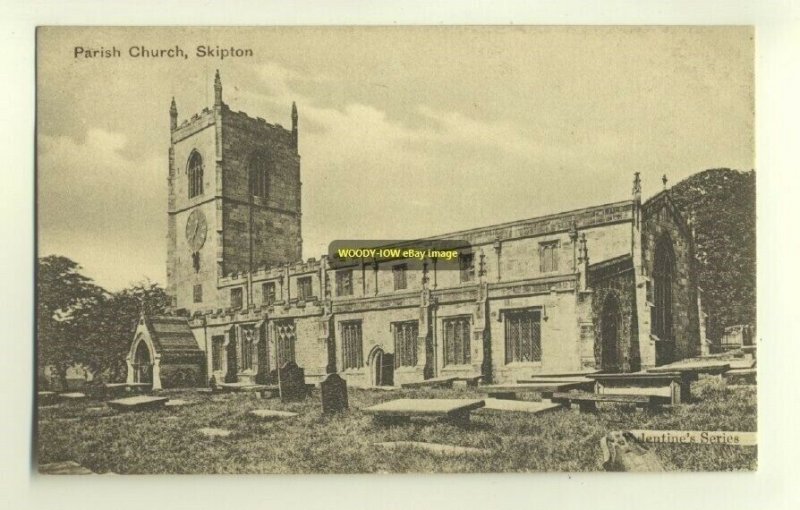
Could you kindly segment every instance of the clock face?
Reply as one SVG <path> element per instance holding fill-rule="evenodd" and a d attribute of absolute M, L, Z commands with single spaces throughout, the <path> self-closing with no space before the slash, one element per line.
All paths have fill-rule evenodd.
<path fill-rule="evenodd" d="M 205 242 L 207 234 L 207 224 L 206 219 L 202 211 L 195 209 L 189 216 L 187 221 L 185 234 L 188 243 L 192 250 L 196 252 L 201 249 Z"/>

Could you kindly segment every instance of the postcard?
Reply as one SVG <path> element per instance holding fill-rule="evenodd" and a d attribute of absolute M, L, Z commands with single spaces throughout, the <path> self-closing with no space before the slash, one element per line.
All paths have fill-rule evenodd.
<path fill-rule="evenodd" d="M 697 26 L 89 27 L 43 26 L 36 31 L 36 166 L 37 202 L 35 468 L 41 475 L 84 473 L 149 474 L 484 473 L 607 471 L 753 471 L 758 466 L 753 27 Z"/>

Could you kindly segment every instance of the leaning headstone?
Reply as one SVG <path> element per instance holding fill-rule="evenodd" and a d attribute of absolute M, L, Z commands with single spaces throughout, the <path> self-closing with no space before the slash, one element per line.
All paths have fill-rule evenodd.
<path fill-rule="evenodd" d="M 348 400 L 347 385 L 346 381 L 337 374 L 333 373 L 327 376 L 320 384 L 323 413 L 334 413 L 343 411 L 348 409 Z"/>
<path fill-rule="evenodd" d="M 282 402 L 294 402 L 303 401 L 307 395 L 307 389 L 305 384 L 304 371 L 293 362 L 287 362 L 280 370 L 279 379 L 280 393 Z"/>

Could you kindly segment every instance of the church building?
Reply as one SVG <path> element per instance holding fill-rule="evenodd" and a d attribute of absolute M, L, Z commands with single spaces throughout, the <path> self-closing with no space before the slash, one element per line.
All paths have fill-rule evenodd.
<path fill-rule="evenodd" d="M 174 98 L 170 110 L 167 289 L 172 301 L 172 316 L 143 318 L 128 355 L 128 382 L 152 382 L 155 388 L 207 384 L 212 375 L 216 381 L 272 383 L 276 369 L 291 360 L 304 368 L 308 384 L 320 381 L 327 373 L 337 372 L 353 387 L 397 385 L 437 377 L 483 377 L 484 382 L 512 382 L 538 374 L 639 370 L 700 354 L 700 316 L 692 228 L 675 207 L 668 188 L 643 202 L 639 171 L 634 174 L 630 197 L 626 200 L 442 235 L 422 241 L 463 243 L 457 269 L 442 270 L 432 258 L 416 265 L 403 260 L 334 264 L 326 254 L 319 259 L 302 260 L 301 159 L 298 150 L 298 111 L 292 103 L 290 129 L 230 109 L 224 101 L 219 73 L 215 77 L 213 106 L 179 123 Z"/>

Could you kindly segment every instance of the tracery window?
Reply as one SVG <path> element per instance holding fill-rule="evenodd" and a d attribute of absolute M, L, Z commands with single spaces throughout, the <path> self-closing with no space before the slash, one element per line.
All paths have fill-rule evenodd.
<path fill-rule="evenodd" d="M 471 358 L 470 347 L 470 318 L 466 316 L 443 320 L 443 326 L 445 365 L 453 365 L 466 364 L 470 363 Z"/>
<path fill-rule="evenodd" d="M 397 322 L 393 326 L 394 334 L 394 339 L 395 367 L 412 367 L 417 365 L 418 321 Z"/>
<path fill-rule="evenodd" d="M 505 363 L 541 361 L 541 312 L 537 310 L 514 310 L 503 313 L 505 328 Z"/>

